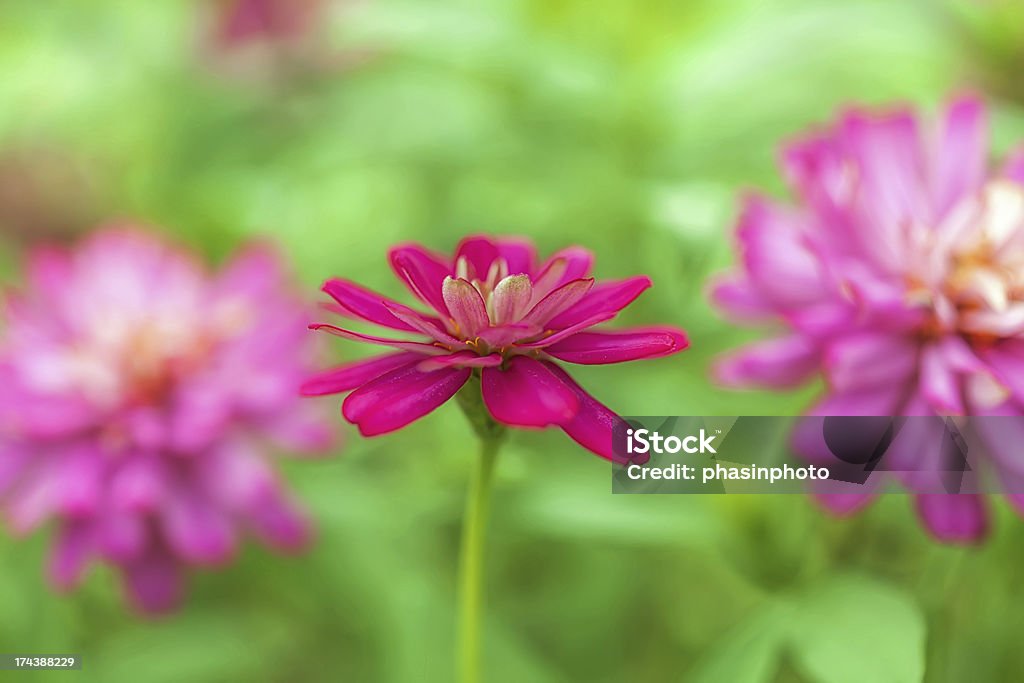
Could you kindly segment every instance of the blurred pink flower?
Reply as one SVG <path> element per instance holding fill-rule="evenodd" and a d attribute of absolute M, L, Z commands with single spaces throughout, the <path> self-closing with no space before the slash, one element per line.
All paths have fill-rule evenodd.
<path fill-rule="evenodd" d="M 652 284 L 646 275 L 599 283 L 589 276 L 593 258 L 586 249 L 571 246 L 539 264 L 532 243 L 519 239 L 492 239 L 480 236 L 463 239 L 452 259 L 415 245 L 402 245 L 390 250 L 390 265 L 405 285 L 432 312 L 424 314 L 346 280 L 331 279 L 322 288 L 337 302 L 333 312 L 421 338 L 413 340 L 375 337 L 324 324 L 311 326 L 344 338 L 392 347 L 399 351 L 326 371 L 305 384 L 304 394 L 319 395 L 352 391 L 343 402 L 342 414 L 367 436 L 391 432 L 427 414 L 455 395 L 475 371 L 479 373 L 483 403 L 496 422 L 519 427 L 558 426 L 584 447 L 604 457 L 613 459 L 612 429 L 618 417 L 581 388 L 556 361 L 585 364 L 605 364 L 664 356 L 681 351 L 689 344 L 683 331 L 668 326 L 615 331 L 590 329 L 613 318 Z"/>
<path fill-rule="evenodd" d="M 235 47 L 252 42 L 271 42 L 286 43 L 301 40 L 309 30 L 314 27 L 325 6 L 324 0 L 214 0 L 218 10 L 214 30 L 217 43 L 226 48 Z"/>
<path fill-rule="evenodd" d="M 284 84 L 305 82 L 307 76 L 330 76 L 358 67 L 373 57 L 372 51 L 338 47 L 332 42 L 329 30 L 332 24 L 344 25 L 347 15 L 358 3 L 347 0 L 209 0 L 201 14 L 204 54 L 208 65 L 234 79 L 258 83 Z"/>
<path fill-rule="evenodd" d="M 831 127 L 785 146 L 781 163 L 798 202 L 792 207 L 755 194 L 746 198 L 738 229 L 740 263 L 737 271 L 720 281 L 711 293 L 715 304 L 735 319 L 745 322 L 773 321 L 787 330 L 780 336 L 747 347 L 722 359 L 716 376 L 726 384 L 781 388 L 797 386 L 822 371 L 827 385 L 826 397 L 812 409 L 817 415 L 1021 415 L 1024 409 L 1024 149 L 1013 154 L 1001 171 L 991 171 L 987 163 L 988 137 L 985 107 L 969 96 L 950 103 L 939 126 L 927 132 L 911 110 L 877 114 L 849 110 Z M 972 541 L 984 536 L 989 522 L 981 496 L 923 495 L 916 497 L 918 513 L 929 530 L 943 541 Z M 824 504 L 841 513 L 856 511 L 870 496 L 822 496 Z"/>
<path fill-rule="evenodd" d="M 121 570 L 129 597 L 145 612 L 175 607 L 182 594 L 183 569 L 191 565 L 219 565 L 231 560 L 242 532 L 251 532 L 277 549 L 298 549 L 307 538 L 307 525 L 285 493 L 269 461 L 267 439 L 291 451 L 318 451 L 331 443 L 328 427 L 297 395 L 301 379 L 309 371 L 304 309 L 284 288 L 284 277 L 274 253 L 254 248 L 236 257 L 221 273 L 211 274 L 185 253 L 139 230 L 113 229 L 95 234 L 74 251 L 38 249 L 28 258 L 26 291 L 9 296 L 0 348 L 0 502 L 11 530 L 23 535 L 50 518 L 58 527 L 49 567 L 50 580 L 61 589 L 75 587 L 91 560 L 104 559 Z"/>

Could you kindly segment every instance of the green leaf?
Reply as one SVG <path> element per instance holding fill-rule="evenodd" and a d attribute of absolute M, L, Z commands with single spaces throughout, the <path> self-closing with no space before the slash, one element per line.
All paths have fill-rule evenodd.
<path fill-rule="evenodd" d="M 809 678 L 822 683 L 909 683 L 923 680 L 924 668 L 925 624 L 919 608 L 907 595 L 886 585 L 865 577 L 847 576 L 833 579 L 801 595 L 794 601 L 788 632 L 790 647 L 797 664 Z"/>
<path fill-rule="evenodd" d="M 718 683 L 724 681 L 732 683 L 761 683 L 773 680 L 777 667 L 785 630 L 783 619 L 785 613 L 774 606 L 758 611 L 754 616 L 740 624 L 713 645 L 686 679 L 693 683 Z"/>

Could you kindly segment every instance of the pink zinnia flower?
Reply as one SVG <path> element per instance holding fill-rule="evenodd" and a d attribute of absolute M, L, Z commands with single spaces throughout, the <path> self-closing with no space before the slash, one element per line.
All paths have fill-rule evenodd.
<path fill-rule="evenodd" d="M 849 110 L 831 127 L 785 146 L 781 163 L 798 201 L 793 207 L 754 194 L 746 199 L 739 223 L 740 268 L 716 286 L 712 298 L 725 311 L 741 321 L 773 321 L 787 330 L 780 336 L 750 346 L 723 360 L 716 372 L 724 383 L 782 388 L 799 385 L 820 371 L 826 380 L 827 395 L 812 411 L 819 415 L 1022 415 L 1024 409 L 1024 154 L 1016 153 L 1000 171 L 991 171 L 987 162 L 988 140 L 985 109 L 979 101 L 967 97 L 950 103 L 938 128 L 925 132 L 913 112 L 902 110 L 880 114 Z M 980 538 L 987 530 L 987 515 L 980 495 L 917 495 L 917 508 L 926 527 L 941 540 L 966 541 Z M 868 495 L 823 496 L 823 501 L 837 512 L 851 512 L 867 501 Z M 1006 465 L 1020 456 L 1004 452 Z"/>
<path fill-rule="evenodd" d="M 462 240 L 452 259 L 411 244 L 390 250 L 390 264 L 401 281 L 431 312 L 423 313 L 345 280 L 331 279 L 322 288 L 338 303 L 333 312 L 415 336 L 411 339 L 371 336 L 324 324 L 311 326 L 344 338 L 392 347 L 399 351 L 335 368 L 307 382 L 303 393 L 317 395 L 351 391 L 342 406 L 343 416 L 368 437 L 398 429 L 427 414 L 455 395 L 476 372 L 479 376 L 483 403 L 496 422 L 519 427 L 558 426 L 583 446 L 604 457 L 613 459 L 612 431 L 618 417 L 574 382 L 559 363 L 604 364 L 659 357 L 682 351 L 688 343 L 684 332 L 670 326 L 611 331 L 591 328 L 610 320 L 652 284 L 646 276 L 599 282 L 590 277 L 593 256 L 583 248 L 570 247 L 539 263 L 533 245 L 526 240 L 473 237 Z"/>
<path fill-rule="evenodd" d="M 216 19 L 215 33 L 218 44 L 227 47 L 235 47 L 252 42 L 274 42 L 285 43 L 298 41 L 315 25 L 325 6 L 324 0 L 215 0 L 218 12 Z"/>
<path fill-rule="evenodd" d="M 122 572 L 129 597 L 144 611 L 172 608 L 181 597 L 183 570 L 190 565 L 221 565 L 231 558 L 244 531 L 284 550 L 299 548 L 307 537 L 306 524 L 286 495 L 267 456 L 267 437 L 290 451 L 318 450 L 330 444 L 328 426 L 302 402 L 297 392 L 309 359 L 303 308 L 284 288 L 280 267 L 271 251 L 257 248 L 243 253 L 218 274 L 209 273 L 190 256 L 143 232 L 117 229 L 96 233 L 75 251 L 39 249 L 29 257 L 26 290 L 9 298 L 0 348 L 0 505 L 12 531 L 21 535 L 52 519 L 57 532 L 48 573 L 58 588 L 73 588 L 91 560 L 107 560 Z"/>

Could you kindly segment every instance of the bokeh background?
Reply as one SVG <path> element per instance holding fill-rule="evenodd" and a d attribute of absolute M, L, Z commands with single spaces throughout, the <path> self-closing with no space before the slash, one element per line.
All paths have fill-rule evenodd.
<path fill-rule="evenodd" d="M 622 414 L 790 414 L 808 405 L 815 388 L 788 395 L 721 390 L 707 378 L 711 356 L 754 336 L 719 321 L 702 295 L 706 277 L 728 265 L 737 194 L 752 186 L 784 193 L 773 159 L 779 142 L 850 102 L 909 102 L 932 108 L 963 87 L 986 93 L 994 111 L 995 155 L 1024 136 L 1024 6 L 1009 0 L 772 0 L 536 0 L 171 2 L 0 1 L 0 266 L 5 282 L 16 282 L 24 249 L 37 240 L 68 241 L 110 218 L 138 218 L 219 262 L 246 240 L 267 237 L 280 243 L 311 300 L 321 280 L 336 274 L 403 298 L 384 260 L 388 245 L 410 239 L 444 251 L 472 232 L 528 234 L 547 252 L 578 242 L 596 251 L 598 277 L 650 273 L 656 286 L 623 316 L 622 323 L 671 322 L 689 330 L 693 348 L 678 356 L 639 364 L 579 369 L 580 383 Z M 1019 681 L 1024 526 L 1001 504 L 989 543 L 975 548 L 942 547 L 920 530 L 905 496 L 889 495 L 854 520 L 831 520 L 801 496 L 611 496 L 609 466 L 554 431 L 515 434 L 500 457 L 490 532 L 486 666 L 491 681 L 810 681 Z M 455 560 L 464 489 L 476 444 L 453 404 L 396 434 L 365 441 L 350 431 L 336 458 L 288 463 L 285 474 L 317 524 L 318 540 L 303 557 L 283 558 L 251 545 L 233 566 L 193 577 L 185 609 L 154 622 L 125 608 L 113 572 L 97 567 L 76 595 L 53 595 L 41 577 L 48 534 L 0 542 L 0 651 L 83 654 L 85 671 L 33 674 L 35 680 L 146 681 L 452 681 Z M 366 353 L 353 343 L 329 346 L 338 360 Z"/>

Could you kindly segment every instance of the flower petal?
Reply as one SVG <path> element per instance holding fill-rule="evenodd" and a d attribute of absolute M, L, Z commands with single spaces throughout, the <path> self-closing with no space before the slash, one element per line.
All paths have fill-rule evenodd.
<path fill-rule="evenodd" d="M 327 324 L 314 324 L 309 326 L 309 329 L 318 331 L 322 330 L 332 335 L 351 340 L 393 347 L 425 355 L 442 355 L 449 352 L 431 343 L 417 342 L 384 338 L 357 333 Z"/>
<path fill-rule="evenodd" d="M 60 590 L 71 589 L 79 583 L 94 552 L 94 542 L 92 530 L 89 524 L 84 522 L 63 523 L 52 546 L 48 569 L 50 582 Z"/>
<path fill-rule="evenodd" d="M 491 296 L 492 323 L 496 325 L 518 322 L 530 309 L 530 305 L 533 294 L 533 288 L 528 275 L 520 274 L 507 276 L 497 284 Z"/>
<path fill-rule="evenodd" d="M 759 195 L 745 196 L 737 228 L 737 237 L 751 287 L 757 297 L 771 304 L 777 310 L 800 309 L 823 300 L 830 290 L 823 275 L 823 268 L 820 257 L 809 248 L 806 235 L 809 231 L 808 219 L 796 210 L 785 207 Z"/>
<path fill-rule="evenodd" d="M 533 338 L 543 333 L 543 328 L 537 325 L 531 325 L 519 323 L 501 325 L 489 328 L 481 332 L 478 337 L 493 348 L 501 348 L 509 346 L 520 340 Z"/>
<path fill-rule="evenodd" d="M 761 296 L 745 277 L 739 276 L 726 276 L 714 280 L 708 290 L 708 297 L 716 307 L 722 311 L 725 316 L 736 322 L 756 322 L 768 319 L 775 314 L 771 304 Z"/>
<path fill-rule="evenodd" d="M 622 280 L 597 282 L 583 298 L 572 307 L 549 321 L 546 326 L 557 329 L 567 328 L 587 319 L 603 314 L 611 314 L 610 318 L 627 306 L 652 284 L 648 276 L 637 276 Z"/>
<path fill-rule="evenodd" d="M 229 519 L 211 503 L 202 499 L 193 492 L 179 490 L 168 498 L 162 511 L 163 528 L 168 542 L 177 555 L 191 563 L 210 565 L 222 564 L 230 559 L 235 549 L 235 538 Z"/>
<path fill-rule="evenodd" d="M 349 395 L 343 403 L 342 412 L 347 421 L 357 424 L 364 437 L 381 434 L 398 429 L 429 413 L 452 397 L 468 379 L 472 371 L 468 369 L 448 368 L 426 372 L 419 370 L 417 362 L 398 368 L 364 385 Z"/>
<path fill-rule="evenodd" d="M 553 363 L 545 362 L 545 366 L 575 394 L 579 404 L 579 408 L 574 418 L 560 426 L 570 437 L 582 446 L 602 457 L 620 463 L 628 462 L 626 459 L 616 454 L 613 445 L 613 430 L 625 428 L 625 423 L 621 418 L 595 399 L 583 389 L 561 368 Z"/>
<path fill-rule="evenodd" d="M 864 493 L 817 493 L 813 495 L 815 501 L 833 515 L 842 517 L 851 515 L 861 510 L 875 499 L 876 494 L 869 492 Z"/>
<path fill-rule="evenodd" d="M 1024 145 L 1019 145 L 1012 150 L 1005 161 L 1002 172 L 1005 177 L 1020 184 L 1024 184 Z"/>
<path fill-rule="evenodd" d="M 310 539 L 309 524 L 299 509 L 276 488 L 272 487 L 262 490 L 260 496 L 251 501 L 247 509 L 246 519 L 252 526 L 254 532 L 270 546 L 283 551 L 295 551 L 304 548 Z"/>
<path fill-rule="evenodd" d="M 500 256 L 499 248 L 493 240 L 485 236 L 472 236 L 462 240 L 456 248 L 454 260 L 456 264 L 463 262 L 467 267 L 465 273 L 459 272 L 460 277 L 464 277 L 468 280 L 476 279 L 482 281 L 486 280 L 491 266 Z"/>
<path fill-rule="evenodd" d="M 926 527 L 937 539 L 944 542 L 968 544 L 982 540 L 988 533 L 988 516 L 982 496 L 966 494 L 920 494 L 915 497 L 915 506 L 919 516 Z"/>
<path fill-rule="evenodd" d="M 588 277 L 593 265 L 593 254 L 588 250 L 578 247 L 569 247 L 554 254 L 541 266 L 533 280 L 533 284 L 537 299 L 542 298 L 558 287 L 570 281 Z"/>
<path fill-rule="evenodd" d="M 459 278 L 446 277 L 443 282 L 443 299 L 448 311 L 458 328 L 458 333 L 465 338 L 473 338 L 481 331 L 487 329 L 490 324 L 484 301 L 479 292 L 469 281 Z"/>
<path fill-rule="evenodd" d="M 799 334 L 785 337 L 760 341 L 726 354 L 715 361 L 713 373 L 717 381 L 726 386 L 735 387 L 759 386 L 773 388 L 787 388 L 797 386 L 807 380 L 818 369 L 820 361 L 818 349 L 808 340 Z"/>
<path fill-rule="evenodd" d="M 561 329 L 548 336 L 536 341 L 515 344 L 518 348 L 527 349 L 540 349 L 554 344 L 573 335 L 577 334 L 582 330 L 607 321 L 615 316 L 615 312 L 606 312 L 581 321 L 563 329 Z"/>
<path fill-rule="evenodd" d="M 418 331 L 414 327 L 395 317 L 391 311 L 387 309 L 387 304 L 397 304 L 386 297 L 346 280 L 335 278 L 324 283 L 322 290 L 329 295 L 346 311 L 356 317 L 388 328 L 404 331 Z"/>
<path fill-rule="evenodd" d="M 615 331 L 603 331 L 581 332 L 545 348 L 548 354 L 564 361 L 583 364 L 602 364 L 623 362 L 647 358 L 654 358 L 682 351 L 690 344 L 684 332 L 670 327 L 653 328 Z"/>
<path fill-rule="evenodd" d="M 129 562 L 139 558 L 145 549 L 151 526 L 149 517 L 121 511 L 109 513 L 97 520 L 95 532 L 98 549 L 108 560 L 117 563 Z"/>
<path fill-rule="evenodd" d="M 988 130 L 986 109 L 982 101 L 972 97 L 965 97 L 951 103 L 947 110 L 944 124 L 935 158 L 933 195 L 938 215 L 942 216 L 964 197 L 980 188 L 985 179 L 988 151 Z"/>
<path fill-rule="evenodd" d="M 569 310 L 579 302 L 594 286 L 594 279 L 577 279 L 557 288 L 535 304 L 523 318 L 522 322 L 528 324 L 546 325 L 551 319 L 563 312 Z"/>
<path fill-rule="evenodd" d="M 955 372 L 946 361 L 940 347 L 931 345 L 922 349 L 920 365 L 920 381 L 921 392 L 938 414 L 943 415 L 964 415 L 964 409 L 961 382 Z"/>
<path fill-rule="evenodd" d="M 853 391 L 881 384 L 890 385 L 894 382 L 909 382 L 917 369 L 918 345 L 905 335 L 868 332 L 863 332 L 843 336 L 828 345 L 824 353 L 823 363 L 830 386 L 837 391 Z"/>
<path fill-rule="evenodd" d="M 491 367 L 499 365 L 503 362 L 503 357 L 498 354 L 492 354 L 485 356 L 481 356 L 472 351 L 463 351 L 446 356 L 437 356 L 422 361 L 417 365 L 418 369 L 425 372 L 448 367 L 456 367 L 460 368 L 471 367 Z"/>
<path fill-rule="evenodd" d="M 302 385 L 300 391 L 303 396 L 316 396 L 340 393 L 354 389 L 386 372 L 420 358 L 420 353 L 400 352 L 348 363 L 317 374 L 305 381 Z"/>
<path fill-rule="evenodd" d="M 384 305 L 396 318 L 405 323 L 414 330 L 426 335 L 445 345 L 458 345 L 462 342 L 448 334 L 440 320 L 431 316 L 427 316 L 415 310 L 400 304 L 389 302 Z"/>
<path fill-rule="evenodd" d="M 445 278 L 452 274 L 451 264 L 443 257 L 433 253 L 417 245 L 404 245 L 393 248 L 389 253 L 389 259 L 393 269 L 414 295 L 432 307 L 445 318 L 449 315 L 442 296 L 442 287 Z"/>
<path fill-rule="evenodd" d="M 924 151 L 917 118 L 912 111 L 902 109 L 883 113 L 849 111 L 839 124 L 839 138 L 855 166 L 859 207 L 863 210 L 860 222 L 860 243 L 875 262 L 883 266 L 900 266 L 903 255 L 898 246 L 908 222 L 924 223 L 936 218 L 925 190 Z"/>
<path fill-rule="evenodd" d="M 536 260 L 536 250 L 532 242 L 526 238 L 506 237 L 497 240 L 496 242 L 500 256 L 506 260 L 509 275 L 532 274 Z"/>
<path fill-rule="evenodd" d="M 504 369 L 485 368 L 481 374 L 483 400 L 495 419 L 506 424 L 528 427 L 540 427 L 563 424 L 571 420 L 579 409 L 579 403 L 574 393 L 538 360 L 525 356 L 513 356 Z"/>
<path fill-rule="evenodd" d="M 161 506 L 167 493 L 171 475 L 167 467 L 160 458 L 143 455 L 131 455 L 124 458 L 110 480 L 110 502 L 115 511 L 122 512 L 153 512 Z"/>
<path fill-rule="evenodd" d="M 146 554 L 136 561 L 123 566 L 125 585 L 129 598 L 134 605 L 143 612 L 158 613 L 170 611 L 180 603 L 183 596 L 183 587 L 182 572 L 176 560 L 163 550 L 150 549 Z"/>
<path fill-rule="evenodd" d="M 1010 340 L 994 346 L 981 354 L 982 358 L 988 365 L 996 379 L 1010 390 L 1018 400 L 1024 399 L 1024 341 Z"/>

